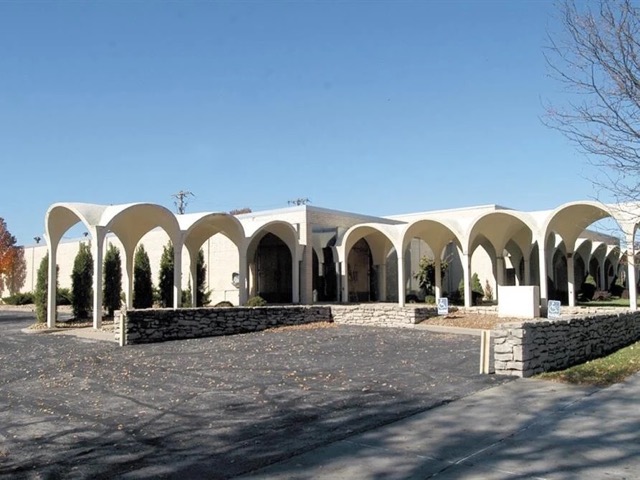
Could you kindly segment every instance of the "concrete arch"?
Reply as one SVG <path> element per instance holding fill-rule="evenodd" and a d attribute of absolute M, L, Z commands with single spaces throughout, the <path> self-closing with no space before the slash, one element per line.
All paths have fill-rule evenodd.
<path fill-rule="evenodd" d="M 476 218 L 470 225 L 466 237 L 466 241 L 463 246 L 469 253 L 478 235 L 483 235 L 493 246 L 498 253 L 502 252 L 509 240 L 514 239 L 523 252 L 530 250 L 530 247 L 536 226 L 534 220 L 530 216 L 523 212 L 508 210 L 499 210 L 485 213 Z M 513 238 L 524 230 L 524 239 Z"/>
<path fill-rule="evenodd" d="M 599 202 L 591 201 L 584 201 L 582 202 L 571 202 L 561 205 L 551 212 L 541 226 L 540 232 L 545 239 L 549 233 L 554 232 L 561 236 L 565 243 L 569 251 L 573 251 L 576 241 L 581 233 L 590 225 L 596 221 L 609 217 L 613 218 L 618 224 L 620 224 L 614 213 L 608 206 Z"/>
<path fill-rule="evenodd" d="M 124 247 L 124 284 L 125 300 L 127 308 L 131 308 L 133 304 L 133 265 L 135 250 L 138 244 L 144 235 L 156 228 L 162 228 L 167 234 L 174 247 L 174 274 L 173 307 L 177 308 L 181 305 L 182 258 L 183 238 L 177 218 L 171 211 L 162 206 L 149 203 L 134 203 L 107 207 L 101 220 L 101 226 L 104 234 L 110 231 L 116 235 Z"/>
<path fill-rule="evenodd" d="M 504 250 L 510 241 L 514 242 L 519 248 L 525 261 L 525 268 L 529 269 L 527 265 L 532 246 L 535 228 L 535 222 L 527 213 L 510 210 L 496 210 L 481 214 L 472 221 L 466 234 L 466 241 L 463 245 L 463 254 L 466 258 L 466 262 L 471 261 L 471 255 L 484 238 L 490 244 L 496 254 L 494 264 L 496 287 L 494 296 L 499 302 L 499 287 L 505 285 L 505 273 Z M 466 285 L 465 293 L 471 289 L 469 276 L 467 275 L 464 280 Z M 465 297 L 465 305 L 471 300 Z"/>
<path fill-rule="evenodd" d="M 198 253 L 203 244 L 211 237 L 217 234 L 221 234 L 228 238 L 237 248 L 239 259 L 238 271 L 239 279 L 239 304 L 245 304 L 247 297 L 246 270 L 246 241 L 244 229 L 241 222 L 233 215 L 218 212 L 216 213 L 208 213 L 184 214 L 177 217 L 183 236 L 184 245 L 189 253 L 191 285 L 197 285 L 197 263 Z M 196 305 L 197 289 L 192 287 L 192 305 Z"/>
<path fill-rule="evenodd" d="M 255 261 L 255 256 L 260 242 L 264 236 L 270 233 L 275 236 L 285 244 L 289 250 L 291 255 L 292 303 L 300 303 L 300 263 L 302 259 L 303 249 L 299 244 L 297 230 L 289 223 L 285 221 L 275 220 L 262 225 L 253 232 L 250 238 L 246 238 L 246 251 L 244 254 L 247 266 L 246 272 L 246 276 L 249 280 L 248 288 L 252 288 L 250 285 L 255 283 L 257 276 Z"/>
<path fill-rule="evenodd" d="M 599 220 L 611 217 L 624 232 L 628 224 L 619 211 L 599 202 L 593 201 L 567 202 L 551 211 L 541 226 L 540 233 L 545 239 L 552 231 L 560 236 L 565 244 L 567 261 L 568 301 L 570 306 L 575 306 L 575 290 L 574 261 L 573 256 L 576 249 L 576 242 L 581 233 L 590 225 Z M 634 311 L 637 307 L 635 281 L 635 268 L 629 268 L 629 275 L 633 275 L 634 283 L 629 292 L 631 307 Z M 541 296 L 544 300 L 547 296 L 546 285 L 541 285 Z M 541 269 L 543 264 L 541 259 Z"/>
<path fill-rule="evenodd" d="M 266 233 L 271 233 L 281 239 L 289 248 L 294 260 L 299 260 L 298 255 L 299 247 L 297 230 L 288 222 L 275 220 L 262 225 L 252 233 L 250 237 L 247 240 L 247 253 L 248 257 L 255 253 L 255 249 L 257 244 Z"/>
<path fill-rule="evenodd" d="M 101 296 L 102 246 L 103 236 L 97 227 L 107 207 L 101 205 L 80 203 L 56 203 L 49 207 L 45 216 L 45 234 L 47 241 L 49 254 L 48 277 L 47 318 L 47 326 L 51 328 L 55 327 L 57 304 L 56 306 L 57 288 L 57 251 L 59 243 L 64 233 L 75 224 L 82 222 L 87 228 L 93 240 L 92 247 L 92 252 L 94 263 L 93 308 L 94 322 L 94 327 L 100 327 L 102 302 Z"/>
<path fill-rule="evenodd" d="M 464 244 L 463 236 L 453 223 L 442 220 L 423 218 L 414 221 L 404 227 L 401 233 L 402 248 L 405 249 L 411 241 L 412 238 L 419 238 L 426 242 L 431 247 L 433 251 L 440 250 L 451 241 L 455 242 L 460 246 Z"/>
<path fill-rule="evenodd" d="M 442 219 L 421 218 L 416 220 L 405 226 L 401 231 L 401 239 L 402 251 L 404 252 L 413 238 L 419 238 L 427 244 L 434 254 L 434 261 L 436 273 L 440 271 L 441 260 L 442 252 L 449 243 L 454 242 L 457 246 L 461 248 L 463 243 L 463 238 L 458 229 L 453 223 Z M 436 275 L 435 282 L 435 298 L 439 299 L 442 293 L 442 279 L 440 275 Z"/>
<path fill-rule="evenodd" d="M 386 254 L 395 247 L 398 255 L 398 284 L 403 286 L 399 290 L 399 304 L 404 305 L 404 268 L 402 260 L 402 250 L 396 247 L 401 245 L 396 227 L 392 225 L 368 223 L 355 225 L 347 230 L 342 237 L 338 239 L 340 243 L 336 246 L 341 264 L 340 275 L 341 283 L 342 301 L 348 301 L 349 284 L 348 286 L 347 264 L 350 251 L 360 239 L 365 239 L 370 249 L 374 268 L 378 269 L 379 288 L 383 293 L 386 289 Z"/>
<path fill-rule="evenodd" d="M 55 291 L 55 268 L 57 247 L 63 233 L 79 221 L 83 222 L 92 236 L 92 252 L 94 264 L 93 281 L 93 324 L 95 329 L 101 327 L 102 311 L 102 269 L 104 240 L 107 233 L 111 230 L 122 243 L 125 251 L 125 293 L 128 308 L 131 304 L 133 256 L 135 247 L 144 234 L 157 227 L 164 228 L 174 245 L 174 308 L 179 307 L 181 294 L 181 268 L 182 236 L 178 222 L 174 214 L 163 206 L 147 203 L 136 203 L 110 206 L 76 203 L 57 203 L 50 207 L 45 218 L 46 235 L 49 240 L 50 258 L 49 274 L 48 321 L 49 326 L 53 327 L 55 323 L 56 298 Z"/>
<path fill-rule="evenodd" d="M 174 245 L 182 243 L 180 226 L 176 217 L 171 211 L 162 206 L 149 203 L 132 203 L 134 204 L 120 205 L 107 207 L 100 224 L 107 231 L 113 232 L 127 248 L 134 248 L 144 235 L 155 228 L 160 227 L 165 231 Z"/>
<path fill-rule="evenodd" d="M 57 203 L 50 206 L 45 215 L 45 234 L 49 245 L 57 245 L 66 231 L 78 222 L 82 222 L 90 233 L 99 224 L 103 214 L 107 207 L 101 205 L 81 203 Z"/>

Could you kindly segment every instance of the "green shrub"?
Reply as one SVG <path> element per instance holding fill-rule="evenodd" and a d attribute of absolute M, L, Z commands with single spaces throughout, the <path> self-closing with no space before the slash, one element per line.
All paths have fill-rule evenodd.
<path fill-rule="evenodd" d="M 436 284 L 435 260 L 423 255 L 420 259 L 418 269 L 414 276 L 422 290 L 428 294 L 432 293 L 433 289 Z M 440 264 L 440 273 L 441 279 L 446 275 L 449 265 L 448 259 L 443 259 Z"/>
<path fill-rule="evenodd" d="M 105 255 L 103 265 L 103 307 L 107 309 L 108 316 L 113 317 L 115 310 L 118 310 L 123 302 L 122 297 L 125 294 L 122 291 L 122 269 L 120 253 L 118 249 L 110 243 Z"/>
<path fill-rule="evenodd" d="M 199 307 L 210 304 L 210 297 L 211 291 L 206 289 L 206 268 L 204 255 L 204 251 L 201 249 L 199 249 L 196 265 L 196 298 L 197 306 Z"/>
<path fill-rule="evenodd" d="M 159 302 L 161 307 L 165 308 L 169 308 L 173 307 L 174 269 L 174 249 L 170 240 L 163 248 L 163 252 L 160 260 L 159 279 L 157 291 L 159 295 Z M 182 302 L 184 306 L 184 297 Z"/>
<path fill-rule="evenodd" d="M 253 307 L 257 307 L 266 306 L 267 304 L 266 300 L 259 296 L 254 296 L 247 300 L 246 306 Z"/>
<path fill-rule="evenodd" d="M 434 305 L 436 302 L 436 297 L 433 295 L 429 295 L 425 296 L 425 303 L 432 305 Z"/>
<path fill-rule="evenodd" d="M 151 308 L 153 305 L 153 287 L 151 269 L 149 259 L 143 245 L 140 245 L 136 250 L 134 261 L 134 278 L 133 307 L 137 309 L 144 308 Z"/>
<path fill-rule="evenodd" d="M 484 297 L 484 291 L 478 276 L 477 273 L 473 273 L 471 278 L 472 292 L 472 304 L 476 305 L 480 303 Z M 459 284 L 459 291 L 462 299 L 464 299 L 464 290 L 465 286 L 464 283 L 464 279 L 462 279 Z"/>
<path fill-rule="evenodd" d="M 234 305 L 230 302 L 225 300 L 225 301 L 218 302 L 218 303 L 213 306 L 215 307 L 233 307 Z"/>
<path fill-rule="evenodd" d="M 72 292 L 69 288 L 57 288 L 57 297 L 56 304 L 63 306 L 72 305 L 73 301 L 73 297 Z"/>
<path fill-rule="evenodd" d="M 37 273 L 36 289 L 34 293 L 34 301 L 36 308 L 36 320 L 38 323 L 42 323 L 46 322 L 47 318 L 48 283 L 48 272 L 49 256 L 47 252 L 41 261 Z M 56 265 L 56 287 L 57 285 L 57 275 L 58 269 Z M 57 311 L 56 313 L 56 319 L 57 317 Z"/>
<path fill-rule="evenodd" d="M 190 280 L 189 280 L 187 289 L 181 291 L 181 306 L 185 308 L 191 308 L 192 306 L 192 293 Z"/>
<path fill-rule="evenodd" d="M 78 252 L 75 258 L 71 277 L 72 281 L 72 306 L 73 314 L 76 319 L 84 319 L 89 317 L 89 313 L 92 307 L 93 267 L 93 258 L 88 244 L 84 243 L 80 243 Z"/>
<path fill-rule="evenodd" d="M 22 293 L 16 293 L 10 296 L 6 297 L 2 299 L 5 304 L 10 305 L 28 305 L 34 303 L 34 297 L 33 293 L 29 292 Z"/>

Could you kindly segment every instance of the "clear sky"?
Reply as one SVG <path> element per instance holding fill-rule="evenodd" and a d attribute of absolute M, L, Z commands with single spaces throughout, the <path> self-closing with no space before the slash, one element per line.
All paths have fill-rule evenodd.
<path fill-rule="evenodd" d="M 164 2 L 158 1 L 42 2 L 0 1 L 0 213 L 20 243 L 29 244 L 44 231 L 44 214 L 51 203 L 66 201 L 111 204 L 146 201 L 173 207 L 171 195 L 181 189 L 195 193 L 187 211 L 226 211 L 247 206 L 255 210 L 286 207 L 288 200 L 307 196 L 315 206 L 377 215 L 384 215 L 494 203 L 524 210 L 552 209 L 563 202 L 594 198 L 586 161 L 561 135 L 541 124 L 546 100 L 561 101 L 565 92 L 548 74 L 543 55 L 548 31 L 559 30 L 553 1 L 294 1 Z"/>

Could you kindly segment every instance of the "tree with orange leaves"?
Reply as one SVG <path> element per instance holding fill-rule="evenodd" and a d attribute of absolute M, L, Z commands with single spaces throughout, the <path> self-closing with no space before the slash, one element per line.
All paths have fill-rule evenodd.
<path fill-rule="evenodd" d="M 0 217 L 0 291 L 4 289 L 6 283 L 14 289 L 14 283 L 13 278 L 16 274 L 16 270 L 24 266 L 24 255 L 20 253 L 21 248 L 16 245 L 16 239 L 8 230 L 5 220 Z"/>

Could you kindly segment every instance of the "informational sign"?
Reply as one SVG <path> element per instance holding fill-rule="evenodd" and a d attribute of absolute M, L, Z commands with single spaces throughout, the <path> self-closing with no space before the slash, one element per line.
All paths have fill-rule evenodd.
<path fill-rule="evenodd" d="M 556 319 L 560 318 L 561 308 L 561 302 L 557 300 L 550 300 L 548 301 L 547 310 L 547 318 L 552 319 Z"/>
<path fill-rule="evenodd" d="M 437 303 L 438 309 L 438 315 L 447 315 L 449 312 L 448 298 L 444 297 L 438 299 L 438 305 Z"/>

